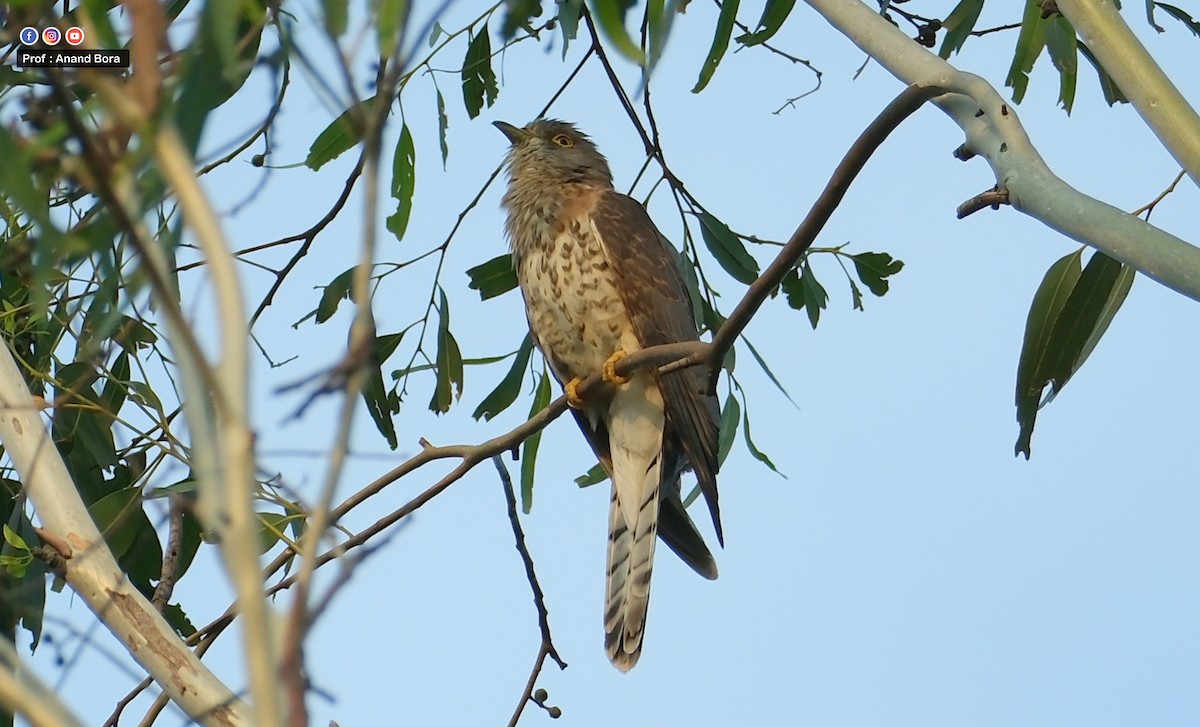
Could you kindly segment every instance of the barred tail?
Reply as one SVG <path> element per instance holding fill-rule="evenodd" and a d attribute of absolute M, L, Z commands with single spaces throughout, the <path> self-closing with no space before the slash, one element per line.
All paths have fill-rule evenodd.
<path fill-rule="evenodd" d="M 645 475 L 644 485 L 641 489 L 643 496 L 638 508 L 636 522 L 629 524 L 624 518 L 618 488 L 614 484 L 610 512 L 610 526 L 608 550 L 605 619 L 605 645 L 608 656 L 617 669 L 627 672 L 636 664 L 641 652 L 647 612 L 656 536 L 659 500 L 660 458 L 656 458 Z"/>

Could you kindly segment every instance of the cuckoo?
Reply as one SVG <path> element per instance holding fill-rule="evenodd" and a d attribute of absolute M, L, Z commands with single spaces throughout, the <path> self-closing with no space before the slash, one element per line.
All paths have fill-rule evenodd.
<path fill-rule="evenodd" d="M 502 202 L 507 210 L 507 233 L 533 339 L 566 392 L 574 416 L 612 483 L 604 618 L 606 654 L 618 669 L 628 672 L 640 657 L 647 611 L 656 535 L 702 577 L 716 579 L 714 558 L 687 513 L 681 498 L 681 473 L 693 469 L 709 508 L 718 540 L 723 544 L 716 488 L 719 408 L 702 367 L 692 367 L 665 374 L 643 368 L 624 378 L 614 368 L 622 357 L 646 347 L 699 339 L 690 299 L 675 251 L 638 201 L 614 190 L 609 166 L 592 141 L 569 123 L 541 118 L 521 128 L 500 121 L 495 124 L 512 143 L 507 158 L 510 183 Z M 604 393 L 581 399 L 576 388 L 582 380 L 598 371 L 611 385 Z"/>

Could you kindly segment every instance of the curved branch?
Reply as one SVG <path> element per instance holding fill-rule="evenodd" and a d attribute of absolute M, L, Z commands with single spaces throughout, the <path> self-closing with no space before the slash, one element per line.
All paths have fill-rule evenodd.
<path fill-rule="evenodd" d="M 44 530 L 70 547 L 70 558 L 66 561 L 65 578 L 69 585 L 149 674 L 153 675 L 165 693 L 199 723 L 216 726 L 248 724 L 246 706 L 187 649 L 159 613 L 126 578 L 79 497 L 71 477 L 47 431 L 36 404 L 7 345 L 0 347 L 0 439 L 20 475 L 26 492 L 35 507 Z"/>
<path fill-rule="evenodd" d="M 967 133 L 966 150 L 989 161 L 999 189 L 1007 190 L 1012 207 L 1073 239 L 1096 248 L 1182 294 L 1200 301 L 1200 249 L 1111 205 L 1082 194 L 1054 174 L 1033 146 L 1012 109 L 988 82 L 977 76 L 959 71 L 900 32 L 868 6 L 857 0 L 807 0 L 828 22 L 899 79 L 909 84 L 942 88 L 949 92 L 933 101 Z"/>

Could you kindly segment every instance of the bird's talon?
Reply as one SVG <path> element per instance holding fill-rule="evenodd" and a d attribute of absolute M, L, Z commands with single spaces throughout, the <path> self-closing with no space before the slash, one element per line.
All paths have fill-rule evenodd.
<path fill-rule="evenodd" d="M 623 350 L 618 349 L 605 361 L 602 367 L 602 377 L 604 381 L 614 385 L 622 385 L 629 382 L 631 378 L 620 375 L 616 371 L 616 364 L 629 355 Z"/>
<path fill-rule="evenodd" d="M 586 404 L 585 400 L 578 394 L 578 388 L 584 379 L 577 377 L 565 383 L 564 389 L 567 399 L 568 406 L 574 409 L 584 409 Z"/>

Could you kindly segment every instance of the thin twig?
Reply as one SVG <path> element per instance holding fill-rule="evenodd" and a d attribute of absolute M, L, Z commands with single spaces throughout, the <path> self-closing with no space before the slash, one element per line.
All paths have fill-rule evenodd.
<path fill-rule="evenodd" d="M 1177 186 L 1186 174 L 1186 170 L 1181 169 L 1171 184 L 1155 198 L 1145 205 L 1130 213 L 1135 216 L 1139 216 L 1144 212 L 1146 216 L 1145 219 L 1148 220 L 1156 206 L 1168 196 L 1175 191 Z"/>
<path fill-rule="evenodd" d="M 515 727 L 526 704 L 531 700 L 536 680 L 547 656 L 553 659 L 562 670 L 568 667 L 558 654 L 553 644 L 548 619 L 548 611 L 545 605 L 543 592 L 535 574 L 533 560 L 526 544 L 523 530 L 520 524 L 515 494 L 511 478 L 501 456 L 497 454 L 491 458 L 498 472 L 505 494 L 509 519 L 511 523 L 516 547 L 521 556 L 532 592 L 537 613 L 541 638 L 539 652 L 522 696 L 509 723 L 510 727 Z"/>

